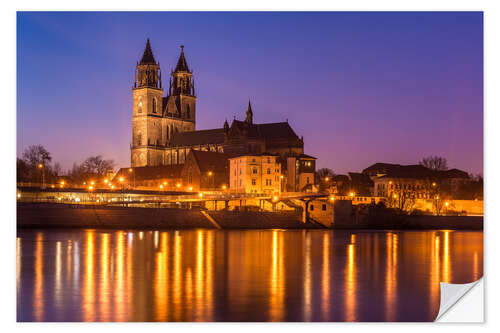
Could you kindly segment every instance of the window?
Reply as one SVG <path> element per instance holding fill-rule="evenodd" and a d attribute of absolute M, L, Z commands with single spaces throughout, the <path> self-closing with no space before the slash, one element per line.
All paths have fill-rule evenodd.
<path fill-rule="evenodd" d="M 257 168 L 253 168 L 252 171 L 253 174 L 258 174 L 258 169 Z"/>
<path fill-rule="evenodd" d="M 256 179 L 252 179 L 252 185 L 255 186 L 256 184 Z"/>
<path fill-rule="evenodd" d="M 325 211 L 326 211 L 326 204 L 322 204 L 322 210 Z"/>
<path fill-rule="evenodd" d="M 271 170 L 269 167 L 267 170 L 267 174 L 271 174 Z"/>
<path fill-rule="evenodd" d="M 242 180 L 240 178 L 239 183 L 240 187 L 242 184 Z"/>
<path fill-rule="evenodd" d="M 267 158 L 267 163 L 271 163 L 271 159 L 269 158 Z"/>
<path fill-rule="evenodd" d="M 242 169 L 240 167 L 239 172 L 240 176 L 242 173 Z"/>
<path fill-rule="evenodd" d="M 313 211 L 314 209 L 314 205 L 311 204 L 310 207 L 310 211 Z"/>
<path fill-rule="evenodd" d="M 156 113 L 157 106 L 156 103 L 157 105 L 156 100 L 156 98 L 153 98 L 152 103 L 152 112 L 155 113 Z"/>
<path fill-rule="evenodd" d="M 308 176 L 306 179 L 306 183 L 309 184 L 310 180 Z"/>

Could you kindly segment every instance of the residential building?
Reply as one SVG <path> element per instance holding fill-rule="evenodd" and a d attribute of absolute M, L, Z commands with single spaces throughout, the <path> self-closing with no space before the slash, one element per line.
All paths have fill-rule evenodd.
<path fill-rule="evenodd" d="M 301 154 L 297 156 L 290 156 L 286 158 L 287 163 L 286 178 L 286 191 L 291 192 L 308 192 L 316 190 L 315 183 L 315 172 L 316 158 L 305 154 Z"/>
<path fill-rule="evenodd" d="M 245 155 L 228 159 L 230 160 L 230 191 L 234 193 L 260 193 L 270 195 L 280 193 L 281 189 L 281 183 L 283 180 L 279 160 L 279 156 L 275 154 L 263 153 L 264 154 Z"/>

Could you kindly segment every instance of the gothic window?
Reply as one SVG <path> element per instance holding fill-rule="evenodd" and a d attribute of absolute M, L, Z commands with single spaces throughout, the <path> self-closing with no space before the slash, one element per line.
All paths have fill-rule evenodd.
<path fill-rule="evenodd" d="M 153 98 L 152 103 L 152 112 L 155 113 L 156 113 L 157 105 L 156 98 Z"/>
<path fill-rule="evenodd" d="M 138 113 L 142 113 L 142 108 L 143 104 L 142 99 L 143 98 L 139 97 L 138 102 Z"/>

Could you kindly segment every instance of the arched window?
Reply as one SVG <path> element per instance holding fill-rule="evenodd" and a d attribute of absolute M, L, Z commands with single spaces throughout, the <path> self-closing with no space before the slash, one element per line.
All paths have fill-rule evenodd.
<path fill-rule="evenodd" d="M 156 98 L 153 98 L 152 103 L 152 112 L 155 113 L 156 113 L 157 106 L 156 103 L 157 105 L 156 100 Z"/>
<path fill-rule="evenodd" d="M 138 106 L 138 113 L 142 113 L 142 98 L 139 97 Z"/>

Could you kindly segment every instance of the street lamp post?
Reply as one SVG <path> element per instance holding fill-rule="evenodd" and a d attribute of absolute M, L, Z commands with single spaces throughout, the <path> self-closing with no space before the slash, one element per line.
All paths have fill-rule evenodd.
<path fill-rule="evenodd" d="M 119 180 L 121 184 L 122 188 L 122 203 L 125 208 L 124 197 L 124 178 L 122 177 L 120 177 Z"/>
<path fill-rule="evenodd" d="M 42 190 L 45 186 L 44 175 L 44 166 L 41 162 L 40 164 L 39 162 L 38 167 L 41 171 L 42 177 Z"/>
<path fill-rule="evenodd" d="M 135 179 L 135 173 L 133 169 L 134 168 L 129 168 L 129 173 L 133 173 L 133 186 L 134 190 L 136 186 Z"/>
<path fill-rule="evenodd" d="M 209 188 L 212 188 L 212 190 L 215 186 L 213 180 L 212 182 L 213 177 L 211 176 L 213 176 L 213 172 L 211 171 L 208 172 L 209 180 Z"/>

